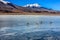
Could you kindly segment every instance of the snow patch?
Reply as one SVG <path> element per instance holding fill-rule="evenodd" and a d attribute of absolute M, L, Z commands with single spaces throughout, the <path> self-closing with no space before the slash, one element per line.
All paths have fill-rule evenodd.
<path fill-rule="evenodd" d="M 10 3 L 10 2 L 2 0 L 0 0 L 2 2 L 5 4 Z"/>
<path fill-rule="evenodd" d="M 37 3 L 33 3 L 35 4 L 28 4 L 23 7 L 34 7 L 32 6 L 36 7 L 40 7 L 41 6 Z"/>

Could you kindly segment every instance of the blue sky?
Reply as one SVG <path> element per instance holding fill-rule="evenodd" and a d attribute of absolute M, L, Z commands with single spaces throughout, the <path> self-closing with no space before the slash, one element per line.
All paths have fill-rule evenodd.
<path fill-rule="evenodd" d="M 49 8 L 51 8 L 55 10 L 60 10 L 60 0 L 6 0 L 13 3 L 14 4 L 21 6 L 23 6 L 27 4 L 32 4 L 37 3 L 44 7 Z"/>

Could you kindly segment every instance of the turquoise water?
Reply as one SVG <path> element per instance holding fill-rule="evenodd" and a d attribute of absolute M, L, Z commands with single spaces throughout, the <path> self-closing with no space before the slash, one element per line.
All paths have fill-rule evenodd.
<path fill-rule="evenodd" d="M 24 33 L 38 31 L 42 31 L 51 30 L 56 31 L 60 31 L 60 16 L 46 16 L 40 15 L 42 16 L 36 15 L 37 16 L 30 15 L 32 16 L 26 15 L 21 15 L 17 16 L 19 15 L 15 16 L 9 15 L 11 16 L 0 16 L 0 31 L 3 31 L 4 33 L 7 32 L 11 32 L 16 33 L 17 32 Z"/>

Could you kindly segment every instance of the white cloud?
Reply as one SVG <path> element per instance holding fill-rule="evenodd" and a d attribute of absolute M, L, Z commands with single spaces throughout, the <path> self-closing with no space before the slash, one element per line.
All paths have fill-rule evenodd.
<path fill-rule="evenodd" d="M 29 7 L 27 6 L 33 7 L 31 6 L 39 7 L 41 6 L 37 3 L 33 3 L 35 4 L 28 4 L 23 7 Z"/>

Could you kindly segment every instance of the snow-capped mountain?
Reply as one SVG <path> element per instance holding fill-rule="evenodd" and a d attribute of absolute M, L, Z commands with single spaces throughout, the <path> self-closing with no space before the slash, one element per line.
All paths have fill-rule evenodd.
<path fill-rule="evenodd" d="M 55 10 L 44 7 L 43 7 L 37 3 L 33 3 L 35 4 L 28 4 L 23 7 L 26 7 L 30 9 L 30 11 L 31 11 L 39 13 L 40 12 L 57 12 Z"/>
<path fill-rule="evenodd" d="M 19 9 L 23 8 L 21 7 L 16 5 L 6 1 L 2 0 L 0 0 L 0 12 L 11 12 L 9 13 L 13 12 L 17 12 L 17 13 L 21 11 Z"/>
<path fill-rule="evenodd" d="M 43 7 L 37 3 L 32 4 L 28 4 L 22 7 L 23 6 L 20 6 L 13 4 L 10 2 L 2 0 L 0 0 L 0 12 L 6 13 L 4 12 L 9 13 L 27 13 L 25 12 L 33 13 L 31 12 L 38 13 L 42 13 L 40 12 L 48 13 L 52 13 L 50 12 L 54 13 L 57 13 L 57 11 L 55 11 L 55 10 Z M 60 12 L 59 11 L 59 13 L 60 13 Z"/>

